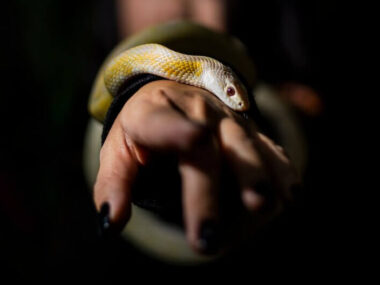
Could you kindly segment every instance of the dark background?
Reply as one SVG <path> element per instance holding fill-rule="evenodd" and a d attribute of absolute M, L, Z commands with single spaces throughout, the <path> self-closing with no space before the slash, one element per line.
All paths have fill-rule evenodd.
<path fill-rule="evenodd" d="M 100 240 L 97 234 L 96 214 L 90 192 L 84 181 L 82 170 L 83 137 L 88 117 L 87 104 L 89 92 L 98 67 L 109 51 L 118 41 L 112 1 L 50 1 L 46 0 L 32 1 L 14 0 L 2 4 L 2 62 L 3 78 L 1 100 L 0 191 L 0 261 L 4 263 L 0 270 L 18 280 L 60 281 L 78 279 L 100 283 L 135 276 L 141 279 L 175 272 L 197 274 L 211 273 L 214 279 L 234 271 L 236 275 L 293 278 L 302 280 L 306 277 L 320 278 L 332 274 L 339 275 L 336 264 L 351 264 L 352 251 L 346 251 L 346 244 L 341 231 L 345 222 L 333 199 L 343 185 L 339 180 L 341 157 L 339 145 L 346 135 L 339 126 L 341 117 L 341 101 L 350 99 L 349 94 L 343 94 L 338 76 L 342 68 L 340 57 L 343 44 L 341 37 L 344 29 L 339 18 L 345 9 L 332 1 L 284 1 L 235 1 L 231 5 L 230 31 L 247 44 L 257 66 L 259 79 L 277 86 L 284 82 L 298 82 L 309 85 L 319 94 L 324 106 L 323 112 L 315 118 L 300 113 L 310 147 L 310 158 L 305 178 L 305 188 L 299 205 L 263 237 L 260 244 L 235 253 L 228 259 L 201 268 L 182 268 L 161 264 L 140 254 L 129 245 L 118 239 L 109 242 Z M 154 272 L 153 275 L 141 275 L 141 272 Z"/>

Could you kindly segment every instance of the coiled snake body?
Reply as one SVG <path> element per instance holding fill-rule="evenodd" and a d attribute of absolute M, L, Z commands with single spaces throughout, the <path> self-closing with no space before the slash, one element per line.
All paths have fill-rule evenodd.
<path fill-rule="evenodd" d="M 248 110 L 249 106 L 248 94 L 244 86 L 232 70 L 218 61 L 210 57 L 189 55 L 173 51 L 159 44 L 144 44 L 128 49 L 113 59 L 105 69 L 104 78 L 105 86 L 114 97 L 123 83 L 127 80 L 136 75 L 146 73 L 153 74 L 168 79 L 206 89 L 215 95 L 229 107 L 236 111 L 243 111 Z"/>

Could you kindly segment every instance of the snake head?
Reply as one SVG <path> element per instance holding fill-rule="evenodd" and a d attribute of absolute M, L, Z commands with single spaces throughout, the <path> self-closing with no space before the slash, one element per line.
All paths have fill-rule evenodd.
<path fill-rule="evenodd" d="M 204 83 L 205 88 L 213 93 L 230 108 L 236 111 L 245 111 L 249 109 L 249 99 L 247 90 L 234 72 L 228 67 L 220 65 L 216 68 L 211 68 L 204 71 L 202 79 Z"/>
<path fill-rule="evenodd" d="M 233 71 L 228 68 L 228 69 L 224 77 L 223 87 L 224 95 L 226 99 L 226 104 L 233 109 L 237 111 L 245 111 L 249 109 L 249 101 L 247 89 L 245 87 Z"/>

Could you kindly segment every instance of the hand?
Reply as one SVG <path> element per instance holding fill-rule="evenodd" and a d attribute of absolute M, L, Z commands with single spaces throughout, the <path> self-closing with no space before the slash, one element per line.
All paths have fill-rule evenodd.
<path fill-rule="evenodd" d="M 149 155 L 155 151 L 177 153 L 179 161 L 179 169 L 182 180 L 183 207 L 187 238 L 191 246 L 199 252 L 207 252 L 213 239 L 213 227 L 219 222 L 219 196 L 221 176 L 221 167 L 225 162 L 231 170 L 234 177 L 238 182 L 241 200 L 246 209 L 250 212 L 256 225 L 262 224 L 280 211 L 285 202 L 292 198 L 291 187 L 298 182 L 296 173 L 283 149 L 257 130 L 253 121 L 244 119 L 226 106 L 212 94 L 205 90 L 171 81 L 161 80 L 147 84 L 134 94 L 126 103 L 114 122 L 100 153 L 100 166 L 94 189 L 94 198 L 98 211 L 106 201 L 110 206 L 110 221 L 114 228 L 121 229 L 130 217 L 131 209 L 131 188 L 141 165 L 149 164 Z"/>

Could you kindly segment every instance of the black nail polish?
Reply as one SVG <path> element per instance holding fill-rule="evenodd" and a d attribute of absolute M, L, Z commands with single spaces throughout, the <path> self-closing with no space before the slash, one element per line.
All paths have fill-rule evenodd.
<path fill-rule="evenodd" d="M 219 228 L 215 222 L 213 221 L 207 221 L 203 223 L 203 224 L 200 231 L 199 243 L 199 247 L 202 253 L 207 254 L 215 254 L 218 252 L 220 244 L 219 233 Z"/>
<path fill-rule="evenodd" d="M 102 238 L 106 238 L 109 237 L 111 225 L 109 216 L 110 208 L 109 204 L 110 203 L 106 202 L 102 204 L 100 211 L 98 215 L 99 221 L 99 233 Z"/>

